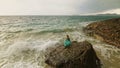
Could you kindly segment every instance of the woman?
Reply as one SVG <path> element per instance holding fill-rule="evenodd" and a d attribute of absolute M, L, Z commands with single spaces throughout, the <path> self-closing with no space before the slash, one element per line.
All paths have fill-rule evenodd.
<path fill-rule="evenodd" d="M 64 46 L 67 47 L 71 45 L 71 41 L 70 40 L 69 35 L 66 35 L 67 38 L 66 39 L 64 42 Z"/>

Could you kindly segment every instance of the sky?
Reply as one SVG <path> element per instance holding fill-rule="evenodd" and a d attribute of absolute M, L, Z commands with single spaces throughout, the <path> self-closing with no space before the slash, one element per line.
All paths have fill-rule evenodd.
<path fill-rule="evenodd" d="M 102 13 L 106 14 L 104 13 L 113 13 L 120 14 L 120 0 L 0 0 L 0 15 L 81 15 L 88 14 L 92 14 L 96 13 L 95 14 L 99 13 L 103 14 Z"/>

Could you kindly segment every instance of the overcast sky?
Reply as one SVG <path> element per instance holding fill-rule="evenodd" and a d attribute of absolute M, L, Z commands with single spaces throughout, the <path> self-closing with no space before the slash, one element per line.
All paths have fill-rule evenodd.
<path fill-rule="evenodd" d="M 90 14 L 96 13 L 107 12 L 112 13 L 112 12 L 120 14 L 120 0 L 0 0 L 0 15 L 75 15 Z"/>

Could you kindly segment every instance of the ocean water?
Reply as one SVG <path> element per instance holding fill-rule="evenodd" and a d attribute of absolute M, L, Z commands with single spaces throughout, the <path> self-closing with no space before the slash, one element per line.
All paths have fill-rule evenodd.
<path fill-rule="evenodd" d="M 83 41 L 86 40 L 93 44 L 93 46 L 96 52 L 102 63 L 102 67 L 105 68 L 120 68 L 120 49 L 117 48 L 113 46 L 107 44 L 91 37 L 86 36 L 83 32 L 82 29 L 84 27 L 88 24 L 97 21 L 99 21 L 107 19 L 116 18 L 120 17 L 120 16 L 0 16 L 0 68 L 50 68 L 49 66 L 44 63 L 45 58 L 45 54 L 48 52 L 47 49 L 47 48 L 52 47 L 56 47 L 58 43 L 59 44 L 63 44 L 66 34 L 70 35 L 71 40 L 79 41 Z"/>

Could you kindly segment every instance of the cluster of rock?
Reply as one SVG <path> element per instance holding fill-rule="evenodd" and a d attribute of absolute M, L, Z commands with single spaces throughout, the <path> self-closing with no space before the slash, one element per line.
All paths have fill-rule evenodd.
<path fill-rule="evenodd" d="M 95 52 L 92 46 L 89 42 L 86 41 L 80 42 L 73 41 L 71 46 L 67 48 L 66 48 L 62 45 L 59 46 L 54 49 L 51 49 L 51 52 L 46 55 L 46 58 L 45 63 L 49 65 L 53 68 L 100 68 L 100 61 Z"/>
<path fill-rule="evenodd" d="M 103 21 L 95 22 L 88 25 L 84 28 L 84 32 L 89 35 L 94 37 L 100 40 L 108 43 L 115 46 L 120 48 L 120 18 L 115 18 L 117 19 L 111 19 Z"/>

